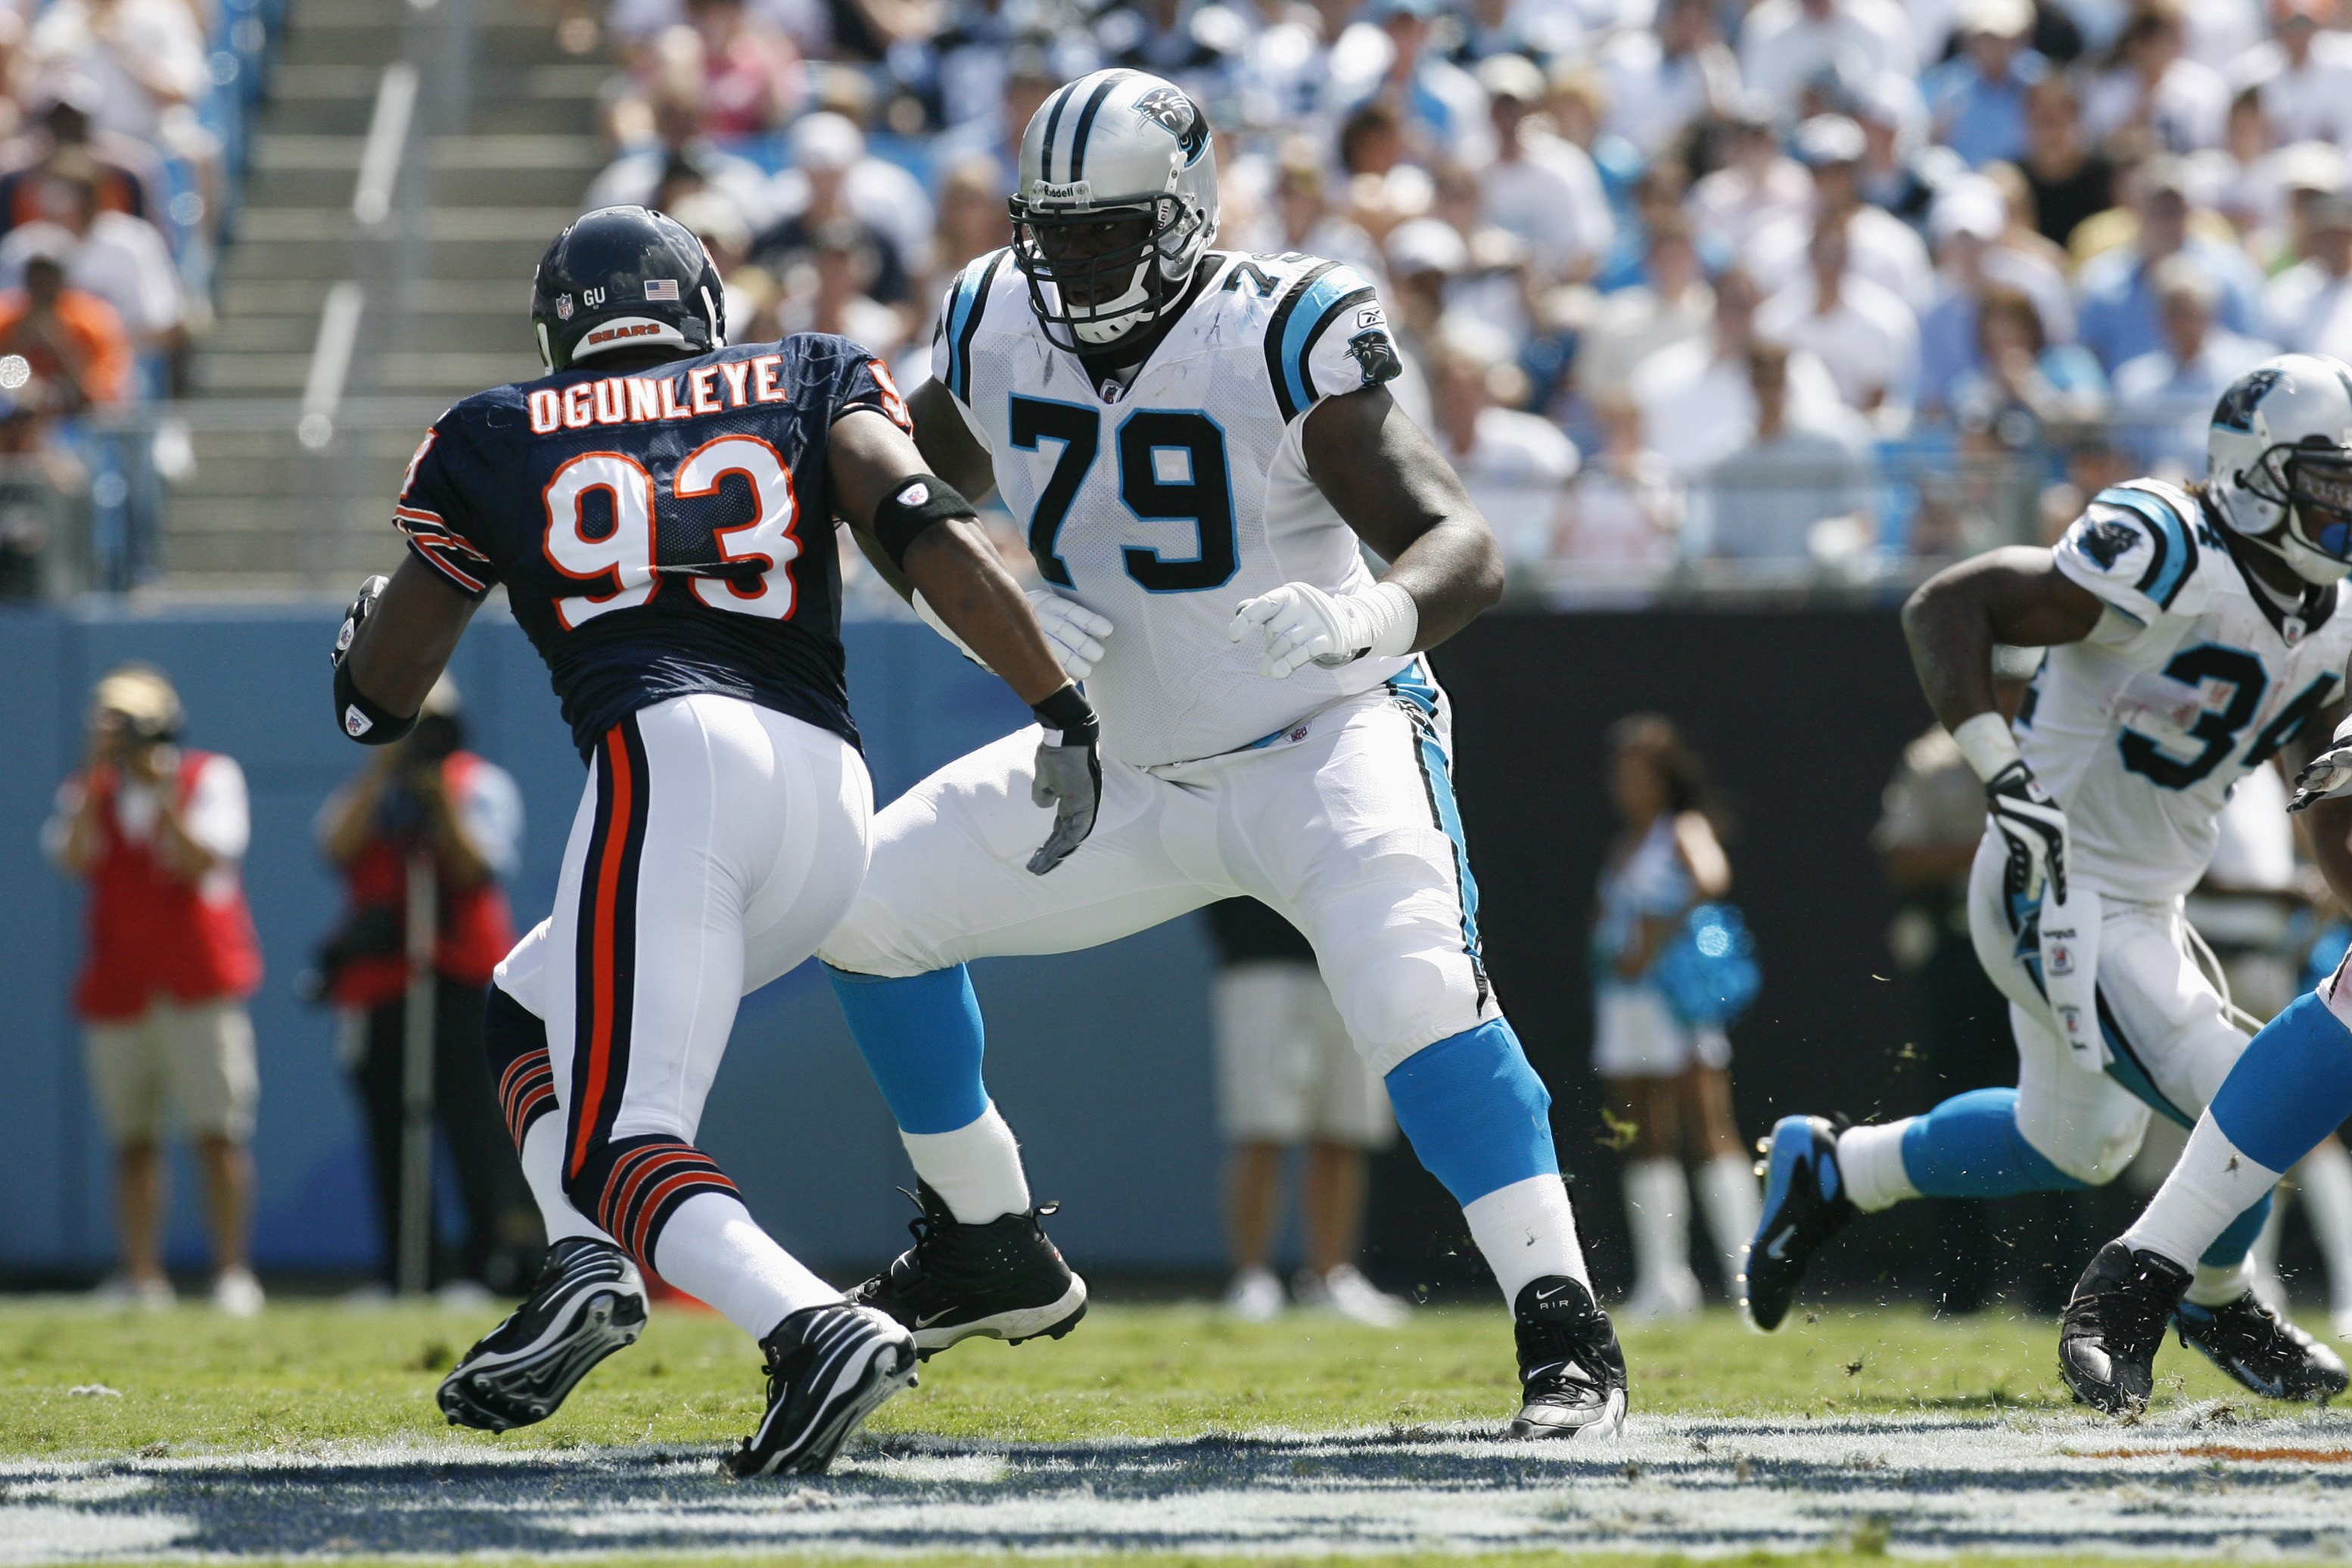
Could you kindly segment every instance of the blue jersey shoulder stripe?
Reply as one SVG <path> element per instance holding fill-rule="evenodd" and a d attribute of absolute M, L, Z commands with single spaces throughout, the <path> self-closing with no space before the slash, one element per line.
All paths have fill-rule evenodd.
<path fill-rule="evenodd" d="M 1345 264 L 1326 261 L 1307 274 L 1285 297 L 1267 327 L 1266 349 L 1277 402 L 1286 424 L 1313 402 L 1316 395 L 1307 363 L 1308 353 L 1335 311 L 1345 300 L 1360 294 L 1370 297 L 1370 286 L 1362 276 Z"/>
<path fill-rule="evenodd" d="M 2148 524 L 2153 547 L 2150 562 L 2137 586 L 2160 607 L 2169 609 L 2197 564 L 2198 553 L 2192 530 L 2169 503 L 2156 495 L 2124 485 L 2100 491 L 2095 501 L 2129 511 Z"/>
<path fill-rule="evenodd" d="M 971 347 L 997 274 L 1008 253 L 1001 250 L 990 257 L 973 260 L 958 276 L 943 327 L 949 345 L 947 385 L 951 394 L 969 404 Z"/>

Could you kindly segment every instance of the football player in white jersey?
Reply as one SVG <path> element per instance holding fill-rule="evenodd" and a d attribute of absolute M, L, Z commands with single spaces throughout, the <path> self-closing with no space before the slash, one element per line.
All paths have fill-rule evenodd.
<path fill-rule="evenodd" d="M 2209 441 L 2209 479 L 2189 489 L 2147 479 L 2103 490 L 2053 549 L 2000 549 L 1943 571 L 1912 596 L 1904 620 L 1927 699 L 1986 785 L 1990 816 L 1970 882 L 1970 925 L 1980 962 L 2007 996 L 2021 1064 L 2017 1087 L 1956 1096 L 1922 1116 L 1843 1131 L 1822 1117 L 1785 1117 L 1769 1138 L 1766 1205 L 1747 1262 L 1747 1306 L 1759 1328 L 1780 1322 L 1811 1253 L 1852 1218 L 1917 1195 L 1986 1196 L 2103 1184 L 2122 1173 L 2156 1113 L 2189 1127 L 2212 1100 L 2249 1039 L 2192 948 L 2181 905 L 2213 852 L 2217 816 L 2234 782 L 2273 758 L 2341 692 L 2352 627 L 2344 580 L 2352 555 L 2352 371 L 2333 359 L 2287 354 L 2246 373 L 2219 400 Z M 2254 1299 L 2244 1258 L 2269 1208 L 2267 1180 L 2185 1258 L 2159 1318 L 2250 1389 L 2273 1398 L 2324 1399 L 2347 1388 L 2344 1363 Z M 1990 666 L 1995 643 L 2050 648 L 2012 726 L 1995 712 Z M 2352 860 L 2339 833 L 2320 861 L 2340 898 L 2352 891 Z M 2116 1406 L 2070 1369 L 2078 1394 Z"/>
<path fill-rule="evenodd" d="M 1499 549 L 1455 476 L 1383 387 L 1400 366 L 1373 288 L 1348 267 L 1309 257 L 1219 254 L 1214 161 L 1203 112 L 1176 87 L 1143 72 L 1108 69 L 1064 86 L 1038 110 L 1023 140 L 1013 247 L 971 262 L 952 285 L 927 383 L 911 396 L 919 446 L 942 479 L 971 493 L 1001 492 L 1055 596 L 1039 605 L 1101 714 L 1099 805 L 1089 837 L 1043 875 L 1031 856 L 1053 813 L 1038 802 L 1075 791 L 1031 730 L 948 764 L 881 814 L 864 892 L 820 952 L 922 1183 L 917 1245 L 856 1294 L 911 1328 L 926 1355 L 977 1333 L 1016 1341 L 1066 1332 L 1085 1310 L 1086 1289 L 1041 1230 L 1013 1135 L 983 1087 L 982 1021 L 963 964 L 975 958 L 1088 949 L 1235 894 L 1265 901 L 1307 936 L 1353 1040 L 1386 1079 L 1402 1130 L 1459 1203 L 1515 1313 L 1523 1394 L 1515 1435 L 1605 1436 L 1622 1422 L 1623 1358 L 1591 1289 L 1548 1123 L 1549 1098 L 1501 1013 L 1481 956 L 1475 894 L 1450 783 L 1450 708 L 1421 652 L 1461 628 L 1499 595 Z M 1389 563 L 1377 580 L 1362 561 L 1366 545 Z"/>

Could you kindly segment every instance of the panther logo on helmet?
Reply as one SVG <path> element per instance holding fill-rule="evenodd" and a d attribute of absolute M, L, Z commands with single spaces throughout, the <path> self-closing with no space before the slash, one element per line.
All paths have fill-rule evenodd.
<path fill-rule="evenodd" d="M 2262 366 L 2246 374 L 2226 389 L 2215 410 L 2212 422 L 2215 426 L 2240 431 L 2252 431 L 2254 414 L 2264 395 L 2283 378 L 2284 372 L 2274 367 Z"/>
<path fill-rule="evenodd" d="M 2334 584 L 2352 574 L 2352 368 L 2328 356 L 2286 353 L 2265 362 L 2240 376 L 2217 402 L 2208 437 L 2207 497 L 2213 511 L 2241 538 L 2276 557 L 2305 583 Z"/>
<path fill-rule="evenodd" d="M 1135 112 L 1162 126 L 1178 142 L 1188 161 L 1197 155 L 1207 138 L 1207 123 L 1191 100 L 1179 88 L 1165 84 L 1145 94 L 1135 105 Z"/>

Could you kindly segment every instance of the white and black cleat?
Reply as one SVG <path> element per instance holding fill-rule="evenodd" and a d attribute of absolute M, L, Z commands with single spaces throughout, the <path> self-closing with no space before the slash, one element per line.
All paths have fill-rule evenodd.
<path fill-rule="evenodd" d="M 1511 1438 L 1598 1440 L 1616 1436 L 1625 1418 L 1628 1396 L 1625 1362 L 1610 1321 L 1587 1286 L 1561 1275 L 1533 1279 L 1520 1290 L 1515 1304 L 1515 1330 L 1524 1402 L 1507 1432 Z"/>
<path fill-rule="evenodd" d="M 888 1398 L 917 1383 L 918 1354 L 912 1335 L 887 1315 L 873 1308 L 845 1302 L 804 1309 L 789 1315 L 761 1343 L 768 1380 L 767 1411 L 760 1426 L 738 1451 L 722 1461 L 722 1469 L 738 1478 L 773 1474 L 822 1474 L 866 1419 Z"/>
<path fill-rule="evenodd" d="M 2146 1408 L 2153 1387 L 2153 1362 L 2181 1294 L 2192 1279 L 2189 1271 L 2153 1251 L 2131 1249 L 2118 1239 L 2103 1247 L 2080 1279 L 2062 1317 L 2058 1362 L 2063 1379 L 2077 1399 L 2112 1416 L 2136 1415 Z"/>
<path fill-rule="evenodd" d="M 638 1268 L 616 1246 L 596 1237 L 567 1237 L 550 1247 L 540 1276 L 524 1303 L 472 1347 L 441 1383 L 436 1398 L 450 1423 L 496 1433 L 538 1422 L 551 1415 L 586 1373 L 602 1360 L 634 1342 L 642 1334 L 648 1317 L 646 1294 Z"/>
<path fill-rule="evenodd" d="M 1087 1309 L 1087 1283 L 1070 1268 L 1039 1223 L 1057 1206 L 1050 1204 L 980 1224 L 962 1224 L 929 1184 L 919 1184 L 914 1198 L 922 1213 L 908 1225 L 916 1243 L 879 1274 L 848 1292 L 851 1301 L 882 1310 L 911 1331 L 922 1359 L 971 1337 L 992 1337 L 1015 1345 L 1037 1337 L 1062 1338 L 1076 1326 Z"/>

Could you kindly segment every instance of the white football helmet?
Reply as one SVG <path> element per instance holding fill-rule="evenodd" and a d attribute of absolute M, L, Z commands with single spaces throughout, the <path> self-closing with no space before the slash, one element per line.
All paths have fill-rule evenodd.
<path fill-rule="evenodd" d="M 1107 347 L 1148 325 L 1181 300 L 1217 228 L 1219 191 L 1210 129 L 1202 109 L 1172 83 L 1144 72 L 1108 68 L 1069 82 L 1048 98 L 1030 121 L 1022 140 L 1018 189 L 1010 203 L 1016 260 L 1028 279 L 1032 307 L 1052 342 L 1079 352 Z"/>
<path fill-rule="evenodd" d="M 2222 518 L 2236 532 L 2280 557 L 2299 577 L 2315 584 L 2332 584 L 2352 574 L 2352 368 L 2329 356 L 2287 353 L 2266 361 L 2237 378 L 2218 401 L 2209 436 L 2208 490 Z"/>

